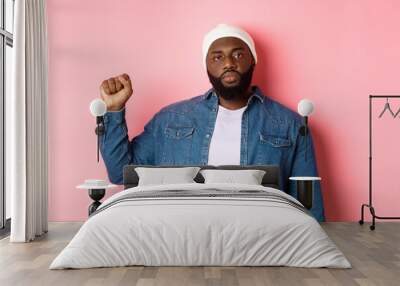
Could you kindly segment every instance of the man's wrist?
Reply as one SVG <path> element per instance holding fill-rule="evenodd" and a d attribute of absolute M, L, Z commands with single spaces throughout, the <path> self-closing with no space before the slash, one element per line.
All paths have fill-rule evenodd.
<path fill-rule="evenodd" d="M 125 107 L 125 105 L 121 106 L 113 107 L 108 107 L 107 110 L 107 112 L 118 112 L 122 111 Z"/>

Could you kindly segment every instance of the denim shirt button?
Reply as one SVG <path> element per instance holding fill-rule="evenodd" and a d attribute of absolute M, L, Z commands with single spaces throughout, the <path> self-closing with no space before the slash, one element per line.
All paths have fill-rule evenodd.
<path fill-rule="evenodd" d="M 211 136 L 208 134 L 206 134 L 206 138 L 209 138 Z"/>

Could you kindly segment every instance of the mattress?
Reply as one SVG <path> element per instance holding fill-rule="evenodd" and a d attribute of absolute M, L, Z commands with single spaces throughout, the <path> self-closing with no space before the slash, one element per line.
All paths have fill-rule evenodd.
<path fill-rule="evenodd" d="M 350 263 L 309 212 L 296 199 L 277 189 L 258 185 L 232 184 L 211 184 L 189 183 L 183 184 L 137 186 L 118 193 L 110 197 L 90 216 L 70 242 L 51 263 L 50 269 L 109 267 L 140 265 L 149 266 L 276 266 L 311 267 L 350 268 Z"/>

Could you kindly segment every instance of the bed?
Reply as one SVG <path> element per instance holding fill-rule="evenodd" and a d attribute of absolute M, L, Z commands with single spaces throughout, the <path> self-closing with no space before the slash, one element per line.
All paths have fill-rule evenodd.
<path fill-rule="evenodd" d="M 229 183 L 205 183 L 203 177 L 199 172 L 192 183 L 145 185 L 138 185 L 137 167 L 151 168 L 151 166 L 131 165 L 124 168 L 124 191 L 117 193 L 105 200 L 95 213 L 91 215 L 71 241 L 54 260 L 49 269 L 112 267 L 136 265 L 153 266 L 273 266 L 351 268 L 350 263 L 304 206 L 298 201 L 280 190 L 279 167 L 267 165 L 253 166 L 197 166 L 201 169 L 237 170 L 256 169 L 265 171 L 260 185 Z M 156 166 L 168 168 L 172 166 Z"/>

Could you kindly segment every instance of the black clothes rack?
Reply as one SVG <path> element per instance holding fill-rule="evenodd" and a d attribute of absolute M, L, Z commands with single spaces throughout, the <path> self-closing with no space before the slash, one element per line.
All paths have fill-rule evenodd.
<path fill-rule="evenodd" d="M 367 204 L 362 204 L 361 209 L 361 219 L 358 224 L 362 225 L 364 222 L 364 209 L 365 207 L 369 208 L 370 212 L 372 216 L 372 225 L 370 225 L 370 230 L 375 230 L 375 219 L 389 219 L 393 220 L 400 219 L 400 217 L 385 217 L 376 215 L 375 210 L 373 206 L 372 195 L 372 102 L 374 98 L 378 99 L 383 98 L 387 99 L 392 98 L 400 98 L 400 95 L 370 95 L 369 98 L 369 203 Z"/>

